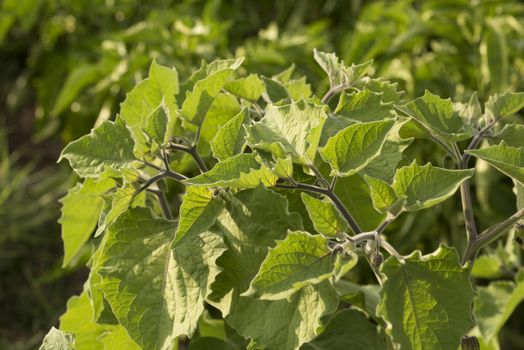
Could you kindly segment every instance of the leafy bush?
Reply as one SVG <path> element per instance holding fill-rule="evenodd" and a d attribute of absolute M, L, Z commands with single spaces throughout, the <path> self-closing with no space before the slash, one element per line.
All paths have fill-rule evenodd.
<path fill-rule="evenodd" d="M 497 334 L 522 298 L 524 278 L 517 244 L 512 243 L 513 227 L 524 214 L 523 201 L 524 138 L 521 124 L 510 118 L 524 107 L 524 93 L 495 93 L 481 103 L 475 93 L 466 101 L 446 100 L 428 91 L 416 99 L 407 99 L 396 83 L 371 75 L 372 61 L 347 66 L 334 55 L 315 50 L 314 58 L 328 78 L 329 87 L 324 94 L 315 94 L 304 77 L 295 77 L 292 68 L 270 78 L 242 69 L 242 59 L 217 60 L 203 65 L 180 84 L 177 70 L 152 62 L 148 75 L 127 96 L 115 121 L 106 121 L 81 138 L 67 145 L 61 155 L 82 179 L 62 201 L 62 234 L 65 249 L 64 266 L 70 265 L 88 241 L 93 244 L 89 277 L 83 293 L 70 299 L 58 329 L 52 329 L 41 348 L 83 348 L 170 349 L 189 340 L 189 349 L 223 348 L 314 349 L 457 349 L 462 341 L 465 349 L 479 342 L 486 348 L 498 349 Z M 512 215 L 481 230 L 475 217 L 469 182 L 477 176 L 472 161 L 501 171 L 513 184 L 518 207 Z M 420 243 L 412 239 L 400 246 L 394 240 L 411 219 L 444 210 L 464 219 L 444 223 L 452 234 L 439 236 L 434 252 L 416 250 Z M 473 276 L 494 280 L 504 270 L 512 279 L 475 287 Z M 479 255 L 483 248 L 507 234 L 511 230 L 507 246 Z M 441 153 L 424 154 L 424 146 L 435 143 Z M 461 213 L 450 199 L 459 190 L 462 209 Z"/>

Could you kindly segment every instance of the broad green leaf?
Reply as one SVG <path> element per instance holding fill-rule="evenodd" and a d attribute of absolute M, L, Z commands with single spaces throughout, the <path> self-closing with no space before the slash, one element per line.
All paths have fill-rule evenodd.
<path fill-rule="evenodd" d="M 406 202 L 404 206 L 407 211 L 415 211 L 431 207 L 444 201 L 453 195 L 463 181 L 473 176 L 474 169 L 462 170 L 451 170 L 435 167 L 429 163 L 423 166 L 419 166 L 415 161 L 410 165 L 398 169 L 395 175 L 392 187 L 398 197 L 406 197 Z"/>
<path fill-rule="evenodd" d="M 496 337 L 517 306 L 524 300 L 524 270 L 520 270 L 515 277 L 515 282 L 511 281 L 496 281 L 492 282 L 486 287 L 478 287 L 478 294 L 475 298 L 474 308 L 475 312 L 475 317 L 482 336 L 488 341 Z"/>
<path fill-rule="evenodd" d="M 355 174 L 364 168 L 374 159 L 378 157 L 388 134 L 395 123 L 392 119 L 384 121 L 353 124 L 340 131 L 335 135 L 329 139 L 325 147 L 320 150 L 320 154 L 325 161 L 331 165 L 332 170 L 331 174 L 338 176 L 349 176 Z"/>
<path fill-rule="evenodd" d="M 219 160 L 224 160 L 237 154 L 242 152 L 245 142 L 246 132 L 244 126 L 249 123 L 249 113 L 248 109 L 243 109 L 240 113 L 219 128 L 215 136 L 210 143 L 211 149 L 214 157 Z"/>
<path fill-rule="evenodd" d="M 267 186 L 271 186 L 275 184 L 278 177 L 272 173 L 270 169 L 258 162 L 254 153 L 249 153 L 245 154 L 239 154 L 216 164 L 212 169 L 207 172 L 192 178 L 183 181 L 186 185 L 203 186 L 229 187 L 248 188 L 252 188 L 256 187 L 260 184 Z"/>
<path fill-rule="evenodd" d="M 374 208 L 381 213 L 386 213 L 398 200 L 397 195 L 392 187 L 386 182 L 380 179 L 373 178 L 366 175 L 364 178 L 368 185 L 370 189 L 370 193 Z"/>
<path fill-rule="evenodd" d="M 316 61 L 327 74 L 332 88 L 338 85 L 350 86 L 357 80 L 362 77 L 373 62 L 371 60 L 361 64 L 348 66 L 345 66 L 344 61 L 339 61 L 338 57 L 333 53 L 322 52 L 315 49 L 314 52 L 314 58 Z"/>
<path fill-rule="evenodd" d="M 184 102 L 182 105 L 181 115 L 187 120 L 197 125 L 200 125 L 204 119 L 214 99 L 219 93 L 224 86 L 230 79 L 234 73 L 234 69 L 224 69 L 213 73 L 201 80 L 197 81 L 193 87 L 192 91 L 188 93 Z"/>
<path fill-rule="evenodd" d="M 61 199 L 62 207 L 62 212 L 59 221 L 62 227 L 62 238 L 64 245 L 64 255 L 63 266 L 69 265 L 73 259 L 87 241 L 93 232 L 97 224 L 99 216 L 102 210 L 104 202 L 101 195 L 112 188 L 116 185 L 114 181 L 110 179 L 102 179 L 98 181 L 91 179 L 86 179 L 83 184 L 78 184 L 73 188 L 69 190 L 67 195 Z"/>
<path fill-rule="evenodd" d="M 508 146 L 503 140 L 499 145 L 495 145 L 485 148 L 474 150 L 467 150 L 466 153 L 474 156 L 488 162 L 491 165 L 503 173 L 521 184 L 524 184 L 524 148 L 520 147 L 514 147 Z"/>
<path fill-rule="evenodd" d="M 382 102 L 382 94 L 371 92 L 369 89 L 356 92 L 348 93 L 343 92 L 340 96 L 339 101 L 334 113 L 354 121 L 367 122 L 383 120 L 394 116 L 393 111 L 393 105 L 389 103 L 387 104 Z"/>
<path fill-rule="evenodd" d="M 366 231 L 374 230 L 384 219 L 387 215 L 377 212 L 374 206 L 370 194 L 369 186 L 360 175 L 351 175 L 353 176 L 339 178 L 336 183 L 335 192 L 344 205 L 352 215 L 362 229 Z"/>
<path fill-rule="evenodd" d="M 367 166 L 358 173 L 361 175 L 366 175 L 386 181 L 390 182 L 393 178 L 398 165 L 402 159 L 404 150 L 410 145 L 413 140 L 412 138 L 404 139 L 394 136 L 390 132 L 378 156 L 371 161 Z"/>
<path fill-rule="evenodd" d="M 347 280 L 342 279 L 335 282 L 334 286 L 340 299 L 365 312 L 369 317 L 377 317 L 377 307 L 380 301 L 380 292 L 381 288 L 380 285 L 371 284 L 367 285 L 360 285 Z"/>
<path fill-rule="evenodd" d="M 314 236 L 304 231 L 289 232 L 285 239 L 276 241 L 276 246 L 270 249 L 257 274 L 251 282 L 250 289 L 241 295 L 266 300 L 272 300 L 287 299 L 296 292 L 309 285 L 317 284 L 333 276 L 335 272 L 335 257 L 332 257 L 328 245 L 328 239 L 319 235 Z M 349 263 L 351 267 L 357 263 L 354 256 Z"/>
<path fill-rule="evenodd" d="M 104 325 L 93 322 L 93 312 L 89 298 L 85 291 L 79 296 L 75 296 L 69 299 L 67 303 L 67 310 L 60 318 L 60 330 L 74 335 L 75 340 L 74 345 L 74 350 L 102 350 L 116 348 L 135 350 L 141 349 L 137 345 L 127 334 L 124 328 L 119 325 Z M 118 343 L 112 341 L 118 339 Z"/>
<path fill-rule="evenodd" d="M 469 101 L 465 103 L 460 102 L 456 102 L 454 105 L 455 109 L 462 119 L 467 125 L 478 126 L 481 120 L 482 116 L 482 109 L 476 93 L 475 91 L 471 96 Z"/>
<path fill-rule="evenodd" d="M 293 101 L 296 101 L 309 98 L 312 94 L 311 86 L 306 81 L 306 77 L 303 77 L 299 79 L 293 79 L 286 83 L 286 87 L 290 96 Z"/>
<path fill-rule="evenodd" d="M 358 87 L 362 89 L 366 89 L 371 91 L 375 93 L 382 94 L 382 103 L 393 103 L 397 104 L 401 103 L 401 97 L 404 92 L 398 90 L 398 83 L 393 83 L 389 81 L 378 78 L 379 79 L 363 79 L 359 81 Z"/>
<path fill-rule="evenodd" d="M 201 156 L 205 157 L 211 154 L 210 142 L 215 138 L 221 127 L 239 114 L 243 109 L 236 98 L 230 94 L 220 93 L 215 98 L 209 109 L 201 126 L 200 133 L 200 141 L 198 145 L 198 151 Z"/>
<path fill-rule="evenodd" d="M 382 285 L 381 300 L 379 307 L 379 314 L 388 322 L 393 339 L 403 349 L 457 349 L 461 338 L 473 325 L 471 309 L 474 293 L 469 281 L 469 269 L 460 265 L 456 250 L 441 245 L 434 253 L 424 256 L 417 250 L 406 258 L 405 262 L 401 262 L 392 257 L 388 258 L 381 268 L 381 272 L 386 278 Z"/>
<path fill-rule="evenodd" d="M 319 334 L 319 330 L 323 325 L 322 318 L 335 312 L 338 305 L 338 300 L 336 294 L 327 280 L 318 285 L 305 287 L 296 293 L 288 300 L 269 301 L 252 299 L 248 297 L 242 297 L 234 304 L 230 313 L 225 320 L 244 337 L 253 339 L 259 346 L 270 349 L 294 350 L 299 349 L 301 345 L 312 340 Z"/>
<path fill-rule="evenodd" d="M 68 160 L 71 166 L 76 173 L 83 177 L 98 177 L 103 173 L 106 168 L 112 168 L 118 170 L 130 166 L 136 159 L 133 153 L 134 142 L 130 132 L 126 127 L 126 125 L 119 117 L 115 122 L 107 121 L 91 131 L 89 135 L 84 136 L 77 140 L 68 144 L 63 150 L 58 161 L 60 161 L 64 158 Z"/>
<path fill-rule="evenodd" d="M 169 120 L 168 115 L 166 112 L 167 107 L 162 104 L 159 107 L 152 111 L 150 115 L 147 118 L 144 129 L 143 129 L 150 139 L 158 145 L 163 145 L 166 141 L 167 131 Z"/>
<path fill-rule="evenodd" d="M 74 338 L 72 335 L 59 330 L 54 327 L 53 326 L 44 338 L 42 344 L 39 348 L 39 350 L 74 350 Z"/>
<path fill-rule="evenodd" d="M 212 189 L 206 187 L 194 186 L 186 186 L 186 192 L 183 197 L 179 212 L 179 221 L 176 233 L 176 242 L 178 242 L 182 237 L 191 232 L 202 232 L 208 230 L 214 223 L 221 210 L 223 205 L 219 199 L 215 197 Z"/>
<path fill-rule="evenodd" d="M 466 139 L 472 136 L 472 126 L 466 125 L 455 108 L 451 99 L 444 99 L 426 90 L 424 95 L 402 106 L 396 107 L 402 112 L 418 121 L 422 125 L 431 132 L 439 136 L 444 140 L 449 141 L 458 141 Z"/>
<path fill-rule="evenodd" d="M 497 144 L 503 141 L 509 146 L 514 147 L 519 147 L 524 148 L 524 125 L 513 123 L 505 125 L 501 132 L 495 137 L 495 141 Z"/>
<path fill-rule="evenodd" d="M 342 233 L 347 233 L 349 229 L 348 223 L 343 219 L 341 215 L 330 200 L 324 199 L 319 199 L 302 192 L 301 197 L 307 211 L 308 215 L 311 220 L 316 231 L 327 236 L 336 236 Z"/>
<path fill-rule="evenodd" d="M 179 91 L 179 85 L 177 69 L 161 66 L 154 60 L 150 66 L 148 78 L 143 80 L 134 87 L 132 91 L 127 94 L 126 98 L 120 107 L 120 115 L 130 129 L 137 143 L 140 144 L 143 142 L 142 128 L 147 126 L 149 118 L 154 117 L 158 117 L 153 112 L 163 105 L 169 121 L 167 128 L 167 136 L 169 136 L 169 130 L 174 123 L 176 118 L 177 106 L 175 98 Z"/>
<path fill-rule="evenodd" d="M 385 341 L 382 336 L 378 333 L 377 327 L 370 322 L 363 313 L 352 309 L 347 309 L 339 312 L 332 318 L 320 335 L 311 342 L 302 346 L 300 350 L 345 350 L 349 349 L 354 350 L 382 350 L 387 348 Z"/>
<path fill-rule="evenodd" d="M 102 277 L 100 287 L 119 321 L 129 334 L 141 347 L 149 349 L 170 349 L 176 337 L 183 334 L 191 336 L 204 309 L 204 300 L 210 292 L 209 287 L 220 270 L 215 264 L 216 259 L 223 253 L 225 247 L 221 237 L 208 231 L 185 236 L 173 246 L 175 228 L 174 223 L 163 219 L 154 218 L 148 209 L 136 208 L 128 211 L 119 217 L 108 229 L 100 259 L 98 272 Z"/>
<path fill-rule="evenodd" d="M 263 81 L 255 74 L 250 74 L 249 76 L 235 80 L 227 82 L 223 89 L 237 96 L 241 97 L 250 101 L 256 101 L 262 94 L 265 90 L 265 86 Z"/>
<path fill-rule="evenodd" d="M 217 262 L 223 270 L 218 276 L 212 288 L 214 292 L 209 298 L 211 303 L 222 311 L 224 316 L 229 314 L 231 293 L 237 296 L 249 288 L 250 281 L 254 278 L 267 254 L 269 248 L 275 246 L 275 241 L 286 237 L 288 230 L 298 230 L 302 229 L 301 217 L 296 213 L 289 213 L 287 200 L 283 196 L 261 186 L 260 186 L 254 189 L 246 190 L 225 197 L 226 201 L 226 207 L 220 215 L 215 229 L 222 233 L 228 249 Z"/>
<path fill-rule="evenodd" d="M 98 227 L 95 233 L 95 237 L 99 236 L 116 218 L 132 206 L 145 206 L 145 190 L 137 196 L 136 194 L 137 190 L 135 187 L 129 184 L 125 184 L 116 190 L 112 195 L 107 197 L 106 201 L 108 202 L 108 208 L 107 213 L 103 211 L 99 217 Z"/>
<path fill-rule="evenodd" d="M 497 119 L 512 115 L 524 108 L 524 92 L 519 92 L 515 93 L 511 92 L 507 92 L 502 94 L 497 94 L 490 96 L 485 106 L 485 112 L 488 117 Z"/>
<path fill-rule="evenodd" d="M 327 116 L 325 107 L 308 102 L 302 101 L 281 106 L 269 105 L 263 119 L 252 126 L 248 128 L 248 143 L 252 148 L 264 150 L 272 153 L 278 158 L 286 158 L 290 155 L 294 162 L 305 165 L 312 164 L 314 161 L 323 126 Z"/>
<path fill-rule="evenodd" d="M 278 80 L 262 76 L 261 78 L 265 85 L 265 89 L 267 97 L 270 101 L 274 103 L 278 102 L 282 100 L 289 100 L 290 98 L 289 93 L 284 85 L 280 82 Z"/>

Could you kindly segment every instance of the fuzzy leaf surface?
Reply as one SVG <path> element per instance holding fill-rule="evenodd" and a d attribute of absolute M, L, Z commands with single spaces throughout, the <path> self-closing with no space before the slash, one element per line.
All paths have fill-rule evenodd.
<path fill-rule="evenodd" d="M 459 262 L 458 256 L 455 250 L 441 245 L 433 254 L 422 256 L 418 250 L 407 257 L 404 264 L 392 257 L 386 260 L 381 269 L 381 273 L 387 278 L 382 287 L 379 313 L 390 324 L 393 340 L 400 345 L 402 349 L 456 349 L 459 345 L 461 337 L 473 326 L 471 311 L 474 293 L 469 281 L 468 268 L 462 267 Z"/>
<path fill-rule="evenodd" d="M 499 145 L 495 145 L 481 149 L 465 151 L 469 154 L 486 161 L 491 165 L 506 175 L 518 182 L 524 185 L 524 148 L 508 146 L 503 140 Z"/>
<path fill-rule="evenodd" d="M 391 120 L 384 121 L 352 124 L 340 131 L 329 139 L 325 147 L 320 150 L 321 157 L 332 166 L 332 175 L 341 176 L 349 176 L 354 174 L 365 168 L 372 160 L 378 157 L 388 134 L 392 128 L 395 122 Z"/>

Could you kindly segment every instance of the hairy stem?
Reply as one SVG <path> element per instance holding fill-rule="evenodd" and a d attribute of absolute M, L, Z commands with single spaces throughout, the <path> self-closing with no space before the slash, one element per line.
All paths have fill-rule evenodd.
<path fill-rule="evenodd" d="M 478 235 L 478 237 L 470 242 L 469 243 L 463 257 L 462 262 L 463 264 L 468 261 L 474 261 L 478 253 L 483 247 L 496 240 L 505 234 L 508 229 L 520 219 L 524 216 L 524 208 L 519 210 L 511 216 L 505 220 L 499 223 L 493 225 Z"/>
<path fill-rule="evenodd" d="M 336 85 L 334 86 L 329 89 L 326 94 L 322 97 L 321 102 L 325 104 L 327 104 L 333 96 L 344 90 L 344 89 L 348 87 L 344 84 L 340 83 L 342 84 Z"/>

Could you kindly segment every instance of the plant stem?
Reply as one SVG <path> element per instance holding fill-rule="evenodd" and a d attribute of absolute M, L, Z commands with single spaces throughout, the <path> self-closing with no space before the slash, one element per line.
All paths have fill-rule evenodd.
<path fill-rule="evenodd" d="M 345 219 L 354 233 L 359 235 L 362 231 L 358 224 L 349 212 L 344 205 L 336 195 L 330 188 L 323 188 L 316 186 L 298 182 L 291 185 L 279 184 L 280 183 L 275 184 L 275 187 L 284 189 L 288 189 L 301 190 L 320 194 L 325 196 L 329 198 Z"/>
<path fill-rule="evenodd" d="M 478 253 L 480 249 L 497 239 L 501 237 L 506 231 L 510 227 L 523 217 L 524 217 L 524 207 L 505 220 L 499 223 L 495 224 L 491 226 L 480 234 L 479 234 L 477 238 L 469 242 L 466 250 L 462 260 L 463 264 L 468 261 L 473 261 Z"/>
<path fill-rule="evenodd" d="M 173 220 L 173 216 L 169 207 L 167 199 L 164 192 L 160 190 L 148 190 L 153 193 L 157 196 L 157 197 L 164 216 L 165 218 L 169 220 Z"/>
<path fill-rule="evenodd" d="M 133 195 L 135 196 L 145 190 L 150 186 L 155 183 L 167 177 L 172 178 L 178 181 L 181 181 L 187 179 L 187 177 L 181 174 L 174 172 L 170 170 L 165 170 L 160 173 L 154 176 L 145 182 L 145 184 Z"/>
<path fill-rule="evenodd" d="M 171 149 L 182 151 L 187 153 L 191 155 L 195 161 L 198 167 L 201 172 L 206 172 L 209 170 L 208 169 L 205 163 L 198 153 L 196 149 L 196 145 L 190 146 L 174 143 L 170 143 L 168 147 Z"/>
<path fill-rule="evenodd" d="M 321 102 L 325 104 L 327 104 L 333 96 L 345 89 L 347 87 L 346 85 L 341 83 L 341 84 L 331 87 L 323 97 L 322 96 Z"/>

